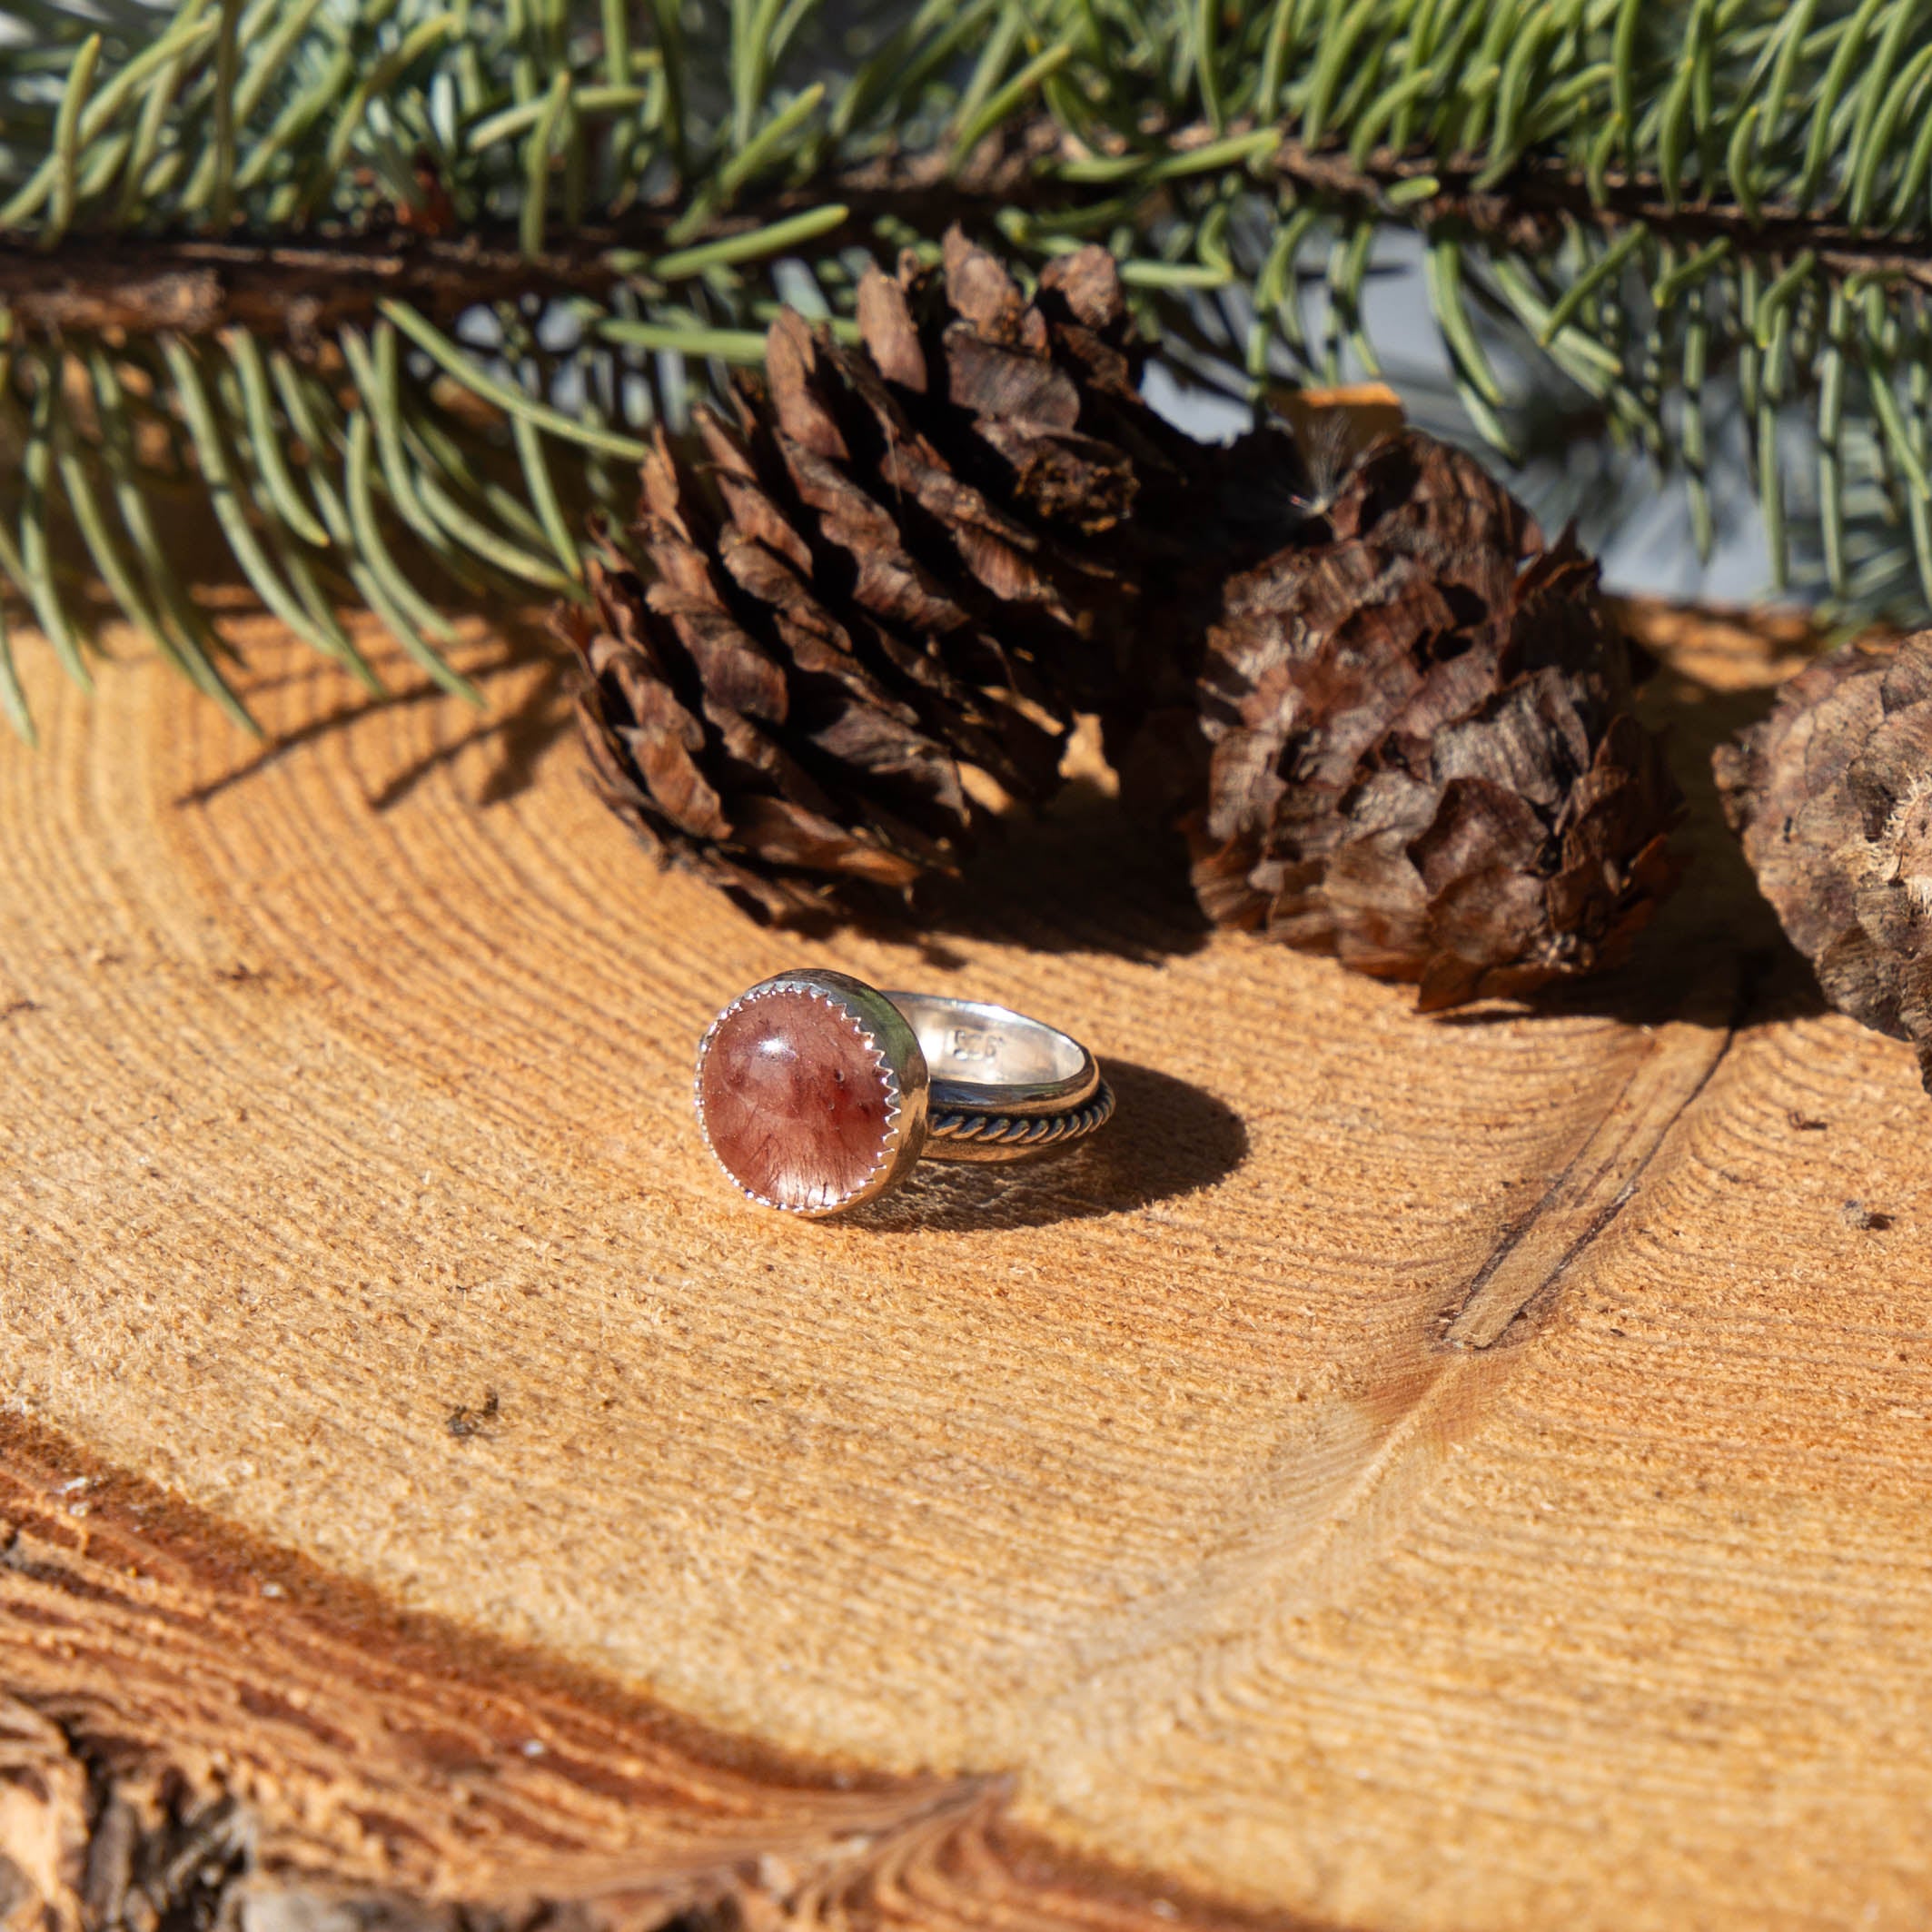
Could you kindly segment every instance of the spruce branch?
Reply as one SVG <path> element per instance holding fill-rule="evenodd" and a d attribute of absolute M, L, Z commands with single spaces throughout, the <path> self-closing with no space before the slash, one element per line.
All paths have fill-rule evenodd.
<path fill-rule="evenodd" d="M 1006 133 L 1010 152 L 1026 156 L 1030 169 L 992 165 L 963 179 L 930 156 L 894 157 L 748 201 L 706 226 L 705 253 L 666 245 L 685 218 L 680 202 L 633 211 L 620 225 L 587 227 L 531 250 L 506 225 L 479 227 L 456 239 L 421 235 L 406 228 L 312 241 L 183 236 L 115 240 L 74 237 L 51 257 L 36 245 L 0 237 L 0 306 L 33 330 L 121 328 L 200 335 L 233 327 L 298 340 L 370 318 L 385 298 L 448 314 L 528 295 L 609 297 L 615 289 L 738 259 L 756 259 L 803 240 L 832 251 L 871 243 L 882 219 L 929 235 L 957 223 L 990 230 L 1001 213 L 1078 215 L 1118 196 L 1085 179 L 1058 180 L 1045 163 L 1054 153 L 1078 165 L 1056 123 L 1045 116 Z M 1881 277 L 1893 285 L 1932 289 L 1932 232 L 1893 233 L 1864 229 L 1791 203 L 1671 203 L 1660 181 L 1608 171 L 1594 199 L 1590 183 L 1566 169 L 1527 160 L 1487 187 L 1476 163 L 1457 167 L 1377 150 L 1360 166 L 1338 148 L 1313 152 L 1279 131 L 1248 150 L 1293 194 L 1343 214 L 1430 232 L 1451 226 L 1491 249 L 1543 254 L 1561 245 L 1566 224 L 1583 224 L 1629 258 L 1640 240 L 1699 252 L 1713 248 L 1838 279 Z M 1189 160 L 1200 154 L 1214 131 L 1199 123 L 1166 137 L 1165 159 Z"/>
<path fill-rule="evenodd" d="M 619 0 L 179 0 L 170 12 L 126 0 L 14 0 L 0 60 L 0 303 L 10 342 L 0 407 L 20 461 L 0 496 L 1 562 L 74 670 L 85 675 L 84 641 L 38 560 L 77 537 L 125 612 L 213 689 L 215 658 L 153 530 L 155 479 L 192 473 L 221 518 L 238 570 L 321 649 L 344 649 L 335 601 L 365 601 L 438 676 L 438 604 L 496 587 L 576 590 L 579 514 L 728 362 L 751 361 L 782 302 L 849 337 L 858 267 L 960 223 L 1036 266 L 1094 238 L 1113 248 L 1147 329 L 1236 392 L 1377 366 L 1364 299 L 1392 231 L 1421 237 L 1434 312 L 1471 421 L 1506 452 L 1526 433 L 1522 369 L 1541 367 L 1582 393 L 1609 432 L 1687 478 L 1695 527 L 1709 536 L 1707 393 L 1720 372 L 1736 380 L 1774 550 L 1815 554 L 1841 601 L 1915 613 L 1932 599 L 1932 43 L 1915 0 L 1705 0 L 1667 10 L 1630 0 L 738 0 L 718 15 L 675 0 L 632 11 Z M 1816 420 L 1813 503 L 1804 502 L 1785 431 L 1800 409 Z M 0 697 L 20 712 L 3 646 Z"/>

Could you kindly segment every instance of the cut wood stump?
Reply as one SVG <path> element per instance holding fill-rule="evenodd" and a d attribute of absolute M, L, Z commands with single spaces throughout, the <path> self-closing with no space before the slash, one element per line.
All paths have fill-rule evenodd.
<path fill-rule="evenodd" d="M 1932 1115 L 1907 1049 L 1823 1012 L 1716 820 L 1704 761 L 1797 660 L 1801 636 L 1640 609 L 1666 667 L 1649 697 L 1694 798 L 1691 877 L 1627 971 L 1546 1005 L 1419 1019 L 1410 993 L 1198 924 L 1174 864 L 1085 784 L 990 857 L 936 929 L 800 945 L 647 862 L 585 788 L 550 662 L 478 630 L 464 651 L 491 712 L 415 692 L 382 708 L 260 625 L 247 641 L 264 749 L 150 663 L 113 669 L 94 700 L 36 679 L 44 748 L 0 751 L 0 1922 L 190 1924 L 182 1886 L 233 1887 L 250 1932 L 370 1923 L 314 1900 L 403 1897 L 474 1925 L 654 1921 L 714 1905 L 748 1927 L 1128 1928 L 1258 1922 L 1396 1932 L 1923 1926 L 1932 1910 Z M 710 1165 L 689 1115 L 693 1043 L 724 998 L 800 960 L 1016 1006 L 1090 1041 L 1114 1075 L 1121 1115 L 1092 1144 L 1034 1166 L 939 1169 L 848 1221 L 807 1224 L 745 1205 Z"/>

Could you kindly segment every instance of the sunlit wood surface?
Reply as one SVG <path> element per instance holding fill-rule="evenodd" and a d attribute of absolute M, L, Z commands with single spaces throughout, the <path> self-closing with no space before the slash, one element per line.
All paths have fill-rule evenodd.
<path fill-rule="evenodd" d="M 668 1906 L 738 1889 L 770 1924 L 1149 1927 L 1235 1913 L 1359 1929 L 1922 1927 L 1932 1909 L 1932 1114 L 1906 1049 L 1820 1012 L 1713 817 L 1702 767 L 1713 738 L 1759 709 L 1789 640 L 1654 619 L 1670 662 L 1650 696 L 1695 797 L 1690 881 L 1630 970 L 1543 1008 L 1416 1018 L 1406 992 L 1197 926 L 1165 852 L 1087 783 L 986 863 L 935 931 L 788 940 L 646 861 L 589 794 L 545 659 L 477 629 L 465 650 L 491 710 L 414 693 L 384 708 L 260 626 L 248 643 L 265 749 L 148 663 L 113 667 L 86 702 L 17 634 L 45 742 L 0 757 L 0 1690 L 124 1753 L 165 1757 L 256 1808 L 267 1863 L 472 1900 L 625 1896 Z M 799 961 L 1014 1005 L 1085 1038 L 1114 1071 L 1122 1114 L 1089 1148 L 1029 1167 L 941 1170 L 849 1221 L 806 1224 L 742 1204 L 711 1167 L 689 1119 L 691 1049 L 712 1009 L 756 978 Z"/>

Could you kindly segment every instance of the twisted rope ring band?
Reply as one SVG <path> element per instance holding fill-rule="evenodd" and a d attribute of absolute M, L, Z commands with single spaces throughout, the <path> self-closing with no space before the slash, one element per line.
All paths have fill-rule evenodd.
<path fill-rule="evenodd" d="M 1045 1147 L 1091 1134 L 1105 1124 L 1115 1112 L 1115 1099 L 1112 1090 L 1103 1080 L 1094 1098 L 1080 1108 L 1056 1115 L 1035 1118 L 956 1112 L 928 1117 L 928 1141 L 940 1139 L 1030 1149 Z M 940 1151 L 928 1145 L 926 1152 L 930 1157 L 945 1158 Z"/>

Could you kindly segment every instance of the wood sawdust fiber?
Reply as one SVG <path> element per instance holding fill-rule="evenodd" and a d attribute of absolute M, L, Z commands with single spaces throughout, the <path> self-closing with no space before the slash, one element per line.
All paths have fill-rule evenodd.
<path fill-rule="evenodd" d="M 813 1763 L 901 1777 L 1012 1778 L 1004 1815 L 1043 1842 L 1236 1904 L 1377 1928 L 1680 1925 L 1693 1888 L 1711 1924 L 1921 1923 L 1932 1887 L 1932 1576 L 1914 1509 L 1932 1471 L 1932 1263 L 1925 1259 L 1924 1105 L 1907 1051 L 1807 1007 L 1740 883 L 1715 859 L 1619 982 L 1538 1013 L 1429 1024 L 1407 995 L 1144 906 L 1117 922 L 1091 880 L 1060 900 L 1025 881 L 1030 840 L 1061 841 L 1101 883 L 1144 862 L 1075 817 L 1019 836 L 983 878 L 981 915 L 920 943 L 859 932 L 806 948 L 759 930 L 694 883 L 644 862 L 515 698 L 540 673 L 513 663 L 490 678 L 510 723 L 417 698 L 370 709 L 263 627 L 252 695 L 279 748 L 264 755 L 147 666 L 114 672 L 92 705 L 38 679 L 44 748 L 0 748 L 0 1406 L 348 1585 Z M 711 1012 L 746 985 L 804 957 L 867 979 L 988 996 L 1085 1038 L 1119 1074 L 1122 1115 L 1089 1149 L 1025 1169 L 929 1173 L 868 1217 L 805 1225 L 743 1205 L 716 1175 L 689 1118 L 694 1043 Z M 1702 747 L 1749 698 L 1669 678 L 1658 702 L 1693 779 Z M 572 1858 L 622 1839 L 611 1818 L 583 1824 Z"/>

